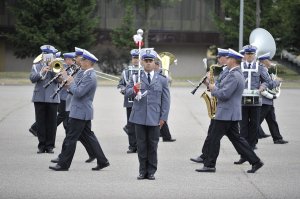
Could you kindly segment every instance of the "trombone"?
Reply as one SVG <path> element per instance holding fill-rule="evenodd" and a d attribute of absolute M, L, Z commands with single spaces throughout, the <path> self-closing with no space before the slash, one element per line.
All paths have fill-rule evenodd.
<path fill-rule="evenodd" d="M 96 74 L 97 77 L 111 81 L 118 82 L 119 82 L 120 78 L 116 76 L 112 75 L 102 72 L 95 70 Z"/>

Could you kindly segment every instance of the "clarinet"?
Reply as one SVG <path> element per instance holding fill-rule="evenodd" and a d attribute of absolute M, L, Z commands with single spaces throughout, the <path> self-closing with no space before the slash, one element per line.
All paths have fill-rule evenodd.
<path fill-rule="evenodd" d="M 207 76 L 204 76 L 200 81 L 199 83 L 193 91 L 190 92 L 194 95 L 195 93 L 202 84 L 207 78 Z"/>
<path fill-rule="evenodd" d="M 67 79 L 63 81 L 63 82 L 57 89 L 51 97 L 52 97 L 53 100 L 62 89 L 66 84 L 68 79 L 67 77 Z M 74 71 L 68 76 L 73 76 L 79 71 L 80 67 L 75 68 Z"/>

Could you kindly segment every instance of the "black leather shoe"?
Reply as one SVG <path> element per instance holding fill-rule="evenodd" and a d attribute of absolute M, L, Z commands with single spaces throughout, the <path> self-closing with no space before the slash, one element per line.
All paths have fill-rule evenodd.
<path fill-rule="evenodd" d="M 54 153 L 53 149 L 46 149 L 45 152 L 48 153 L 53 154 Z"/>
<path fill-rule="evenodd" d="M 123 129 L 123 130 L 128 136 L 128 130 L 126 126 L 124 126 Z"/>
<path fill-rule="evenodd" d="M 280 140 L 276 140 L 275 139 L 274 144 L 287 144 L 289 142 L 282 139 L 278 139 Z"/>
<path fill-rule="evenodd" d="M 59 158 L 59 157 L 56 158 L 51 160 L 51 162 L 56 163 L 58 163 L 60 159 Z"/>
<path fill-rule="evenodd" d="M 216 168 L 214 167 L 210 167 L 202 166 L 204 167 L 200 169 L 196 169 L 195 171 L 200 172 L 209 172 L 213 173 L 216 172 Z"/>
<path fill-rule="evenodd" d="M 35 136 L 37 136 L 37 131 L 33 130 L 35 129 L 30 128 L 29 131 L 31 133 Z"/>
<path fill-rule="evenodd" d="M 92 168 L 92 170 L 97 171 L 95 170 L 100 170 L 111 165 L 110 164 L 109 162 L 105 162 L 107 163 L 100 165 L 95 166 L 97 167 Z"/>
<path fill-rule="evenodd" d="M 135 153 L 138 151 L 135 149 L 129 149 L 127 152 L 128 154 Z"/>
<path fill-rule="evenodd" d="M 163 138 L 163 142 L 175 142 L 177 140 L 172 138 L 170 139 L 166 139 L 164 140 Z"/>
<path fill-rule="evenodd" d="M 190 158 L 191 161 L 198 163 L 204 163 L 204 160 L 199 156 L 195 158 Z"/>
<path fill-rule="evenodd" d="M 49 166 L 49 169 L 51 169 L 55 171 L 68 171 L 68 168 L 64 168 L 57 164 L 54 166 Z"/>
<path fill-rule="evenodd" d="M 264 165 L 265 164 L 261 161 L 260 161 L 257 163 L 253 164 L 251 170 L 248 170 L 247 173 L 254 173 Z"/>
<path fill-rule="evenodd" d="M 150 180 L 155 180 L 155 178 L 154 174 L 150 174 L 146 177 Z"/>
<path fill-rule="evenodd" d="M 43 149 L 38 149 L 37 154 L 45 153 L 45 150 Z"/>
<path fill-rule="evenodd" d="M 265 135 L 261 135 L 257 138 L 260 139 L 266 138 L 272 136 L 269 134 L 263 134 Z"/>
<path fill-rule="evenodd" d="M 95 160 L 97 158 L 93 157 L 90 157 L 84 162 L 89 163 Z"/>
<path fill-rule="evenodd" d="M 242 164 L 247 161 L 245 158 L 240 158 L 240 160 L 234 162 L 234 164 L 240 165 L 241 164 Z"/>
<path fill-rule="evenodd" d="M 146 179 L 146 174 L 139 174 L 139 177 L 138 175 L 137 180 L 141 180 Z"/>

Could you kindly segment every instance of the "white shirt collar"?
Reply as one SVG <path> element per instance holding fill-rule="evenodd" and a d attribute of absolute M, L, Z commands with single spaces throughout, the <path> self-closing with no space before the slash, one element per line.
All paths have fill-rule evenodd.
<path fill-rule="evenodd" d="M 150 73 L 150 77 L 152 81 L 154 75 L 154 71 L 153 69 Z M 145 71 L 147 78 L 148 76 L 148 72 Z"/>

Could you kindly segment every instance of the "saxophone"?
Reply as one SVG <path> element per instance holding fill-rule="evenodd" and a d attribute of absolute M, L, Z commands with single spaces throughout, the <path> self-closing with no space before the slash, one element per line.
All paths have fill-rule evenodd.
<path fill-rule="evenodd" d="M 204 100 L 205 100 L 208 112 L 208 116 L 212 119 L 216 118 L 215 117 L 216 112 L 217 108 L 217 98 L 211 95 L 211 92 L 209 90 L 205 90 L 201 96 Z M 210 72 L 210 78 L 209 83 L 212 84 L 214 83 L 214 71 L 215 67 L 220 67 L 220 66 L 216 64 L 214 64 L 209 67 Z"/>

